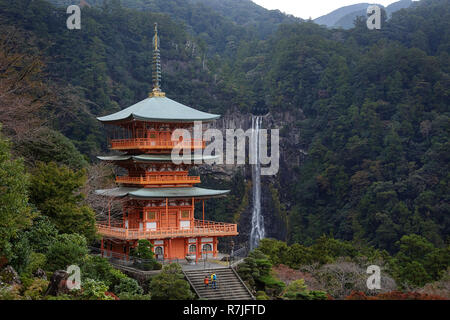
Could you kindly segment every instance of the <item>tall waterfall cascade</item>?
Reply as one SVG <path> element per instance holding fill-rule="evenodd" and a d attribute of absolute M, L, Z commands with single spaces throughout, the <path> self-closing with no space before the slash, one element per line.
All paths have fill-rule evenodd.
<path fill-rule="evenodd" d="M 254 155 L 256 162 L 252 166 L 253 202 L 253 207 L 251 223 L 250 244 L 250 250 L 252 250 L 258 246 L 260 240 L 264 238 L 265 234 L 264 226 L 264 222 L 261 210 L 261 171 L 259 151 L 259 131 L 261 126 L 262 120 L 262 116 L 252 116 L 252 136 L 251 142 L 253 145 L 250 150 L 256 154 Z"/>

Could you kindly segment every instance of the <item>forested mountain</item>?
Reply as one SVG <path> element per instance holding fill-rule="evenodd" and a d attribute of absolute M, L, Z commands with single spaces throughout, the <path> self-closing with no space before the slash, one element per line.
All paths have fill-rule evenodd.
<path fill-rule="evenodd" d="M 328 14 L 318 18 L 314 20 L 316 23 L 325 25 L 328 27 L 349 29 L 353 27 L 355 19 L 362 16 L 365 17 L 367 16 L 367 7 L 372 4 L 367 3 L 360 3 L 362 4 L 357 4 L 340 8 Z M 401 1 L 395 2 L 385 7 L 381 5 L 376 4 L 385 10 L 388 18 L 390 18 L 394 12 L 402 9 L 407 8 L 413 5 L 413 0 L 402 0 Z"/>
<path fill-rule="evenodd" d="M 105 133 L 94 117 L 117 111 L 145 98 L 150 90 L 153 25 L 157 21 L 160 27 L 162 66 L 162 87 L 169 97 L 198 109 L 222 114 L 227 117 L 249 115 L 256 105 L 264 105 L 271 125 L 281 131 L 281 166 L 279 174 L 262 180 L 266 221 L 280 220 L 284 231 L 267 227 L 270 236 L 284 240 L 302 263 L 315 263 L 324 248 L 346 247 L 345 256 L 359 257 L 358 249 L 387 250 L 372 256 L 394 257 L 392 273 L 396 280 L 420 286 L 440 278 L 449 264 L 450 204 L 449 182 L 450 128 L 450 0 L 422 0 L 409 9 L 396 11 L 380 30 L 367 30 L 365 19 L 358 18 L 351 30 L 329 29 L 311 21 L 303 21 L 261 8 L 246 1 L 160 0 L 88 1 L 93 7 L 82 7 L 81 30 L 68 30 L 66 9 L 44 0 L 0 0 L 0 85 L 8 95 L 0 96 L 1 120 L 4 134 L 13 142 L 13 154 L 23 156 L 32 177 L 29 195 L 21 192 L 17 207 L 28 216 L 41 211 L 59 228 L 81 218 L 86 239 L 92 238 L 92 209 L 77 195 L 84 182 L 83 174 L 71 172 L 95 165 L 94 156 L 106 151 Z M 249 177 L 237 172 L 229 179 L 210 182 L 232 190 L 230 197 L 207 207 L 207 219 L 239 222 L 251 208 Z M 292 266 L 300 264 L 284 257 L 276 261 Z M 75 195 L 65 198 L 57 191 L 64 188 Z M 61 222 L 56 218 L 59 211 L 70 212 Z M 321 241 L 323 234 L 343 241 Z M 24 164 L 18 161 L 13 172 L 21 172 Z M 253 278 L 249 261 L 248 281 L 260 281 Z M 430 260 L 423 260 L 424 252 L 433 252 Z M 275 259 L 271 248 L 265 248 L 265 254 Z M 416 278 L 407 276 L 411 270 L 419 270 Z M 35 186 L 48 190 L 47 199 Z M 7 143 L 0 146 L 6 160 Z M 17 190 L 23 176 L 17 173 Z M 71 169 L 56 167 L 50 160 Z M 248 12 L 249 19 L 244 21 L 242 12 Z M 60 185 L 61 181 L 70 181 L 70 186 Z M 61 6 L 65 0 L 51 0 Z M 25 246 L 17 242 L 10 246 Z M 328 252 L 331 260 L 337 257 Z M 262 261 L 256 253 L 254 259 Z"/>
<path fill-rule="evenodd" d="M 366 9 L 371 4 L 369 3 L 358 3 L 360 4 L 356 4 L 342 7 L 335 10 L 327 14 L 317 18 L 313 21 L 320 25 L 325 25 L 329 27 L 331 27 L 335 25 L 335 23 L 345 16 L 354 12 L 359 11 Z"/>

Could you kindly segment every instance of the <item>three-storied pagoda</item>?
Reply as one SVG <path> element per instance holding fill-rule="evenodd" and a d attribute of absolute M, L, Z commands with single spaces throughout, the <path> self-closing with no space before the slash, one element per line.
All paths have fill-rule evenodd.
<path fill-rule="evenodd" d="M 216 115 L 199 111 L 167 98 L 160 88 L 161 73 L 157 25 L 155 24 L 153 67 L 153 89 L 148 98 L 114 114 L 97 118 L 103 123 L 112 125 L 116 128 L 114 136 L 109 138 L 111 149 L 121 151 L 122 155 L 99 157 L 102 161 L 109 161 L 126 170 L 127 174 L 116 177 L 117 188 L 105 190 L 97 190 L 98 194 L 120 200 L 123 208 L 122 217 L 119 222 L 112 222 L 110 215 L 106 221 L 98 222 L 97 228 L 102 237 L 102 254 L 109 256 L 128 257 L 131 248 L 135 247 L 140 239 L 148 239 L 154 246 L 154 253 L 158 259 L 183 259 L 189 254 L 197 260 L 204 253 L 217 256 L 218 237 L 238 235 L 236 224 L 213 222 L 204 220 L 204 199 L 224 196 L 228 191 L 206 189 L 193 186 L 200 183 L 200 176 L 188 176 L 189 167 L 200 160 L 204 161 L 212 157 L 194 154 L 195 149 L 205 149 L 205 140 L 195 140 L 171 141 L 173 130 L 180 129 L 193 130 L 195 120 L 207 123 L 220 117 Z M 189 150 L 190 163 L 175 164 L 172 160 L 171 155 L 173 147 L 181 147 L 183 151 Z M 202 202 L 203 213 L 201 219 L 195 219 L 195 202 Z"/>

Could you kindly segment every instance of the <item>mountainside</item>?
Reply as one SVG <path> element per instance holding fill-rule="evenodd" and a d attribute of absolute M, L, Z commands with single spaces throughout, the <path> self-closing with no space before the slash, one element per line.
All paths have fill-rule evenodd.
<path fill-rule="evenodd" d="M 237 24 L 255 29 L 260 36 L 266 36 L 273 32 L 280 23 L 289 23 L 300 22 L 302 19 L 289 15 L 284 14 L 277 10 L 268 10 L 256 4 L 250 0 L 188 0 L 193 3 L 200 3 L 211 8 L 225 17 L 227 17 Z"/>
<path fill-rule="evenodd" d="M 309 245 L 324 233 L 341 239 L 364 242 L 395 253 L 397 241 L 404 235 L 419 234 L 437 246 L 443 246 L 450 231 L 448 188 L 448 99 L 450 91 L 449 62 L 449 0 L 428 0 L 406 10 L 398 11 L 380 32 L 370 32 L 361 20 L 350 30 L 327 29 L 310 22 L 285 23 L 265 38 L 258 36 L 251 27 L 237 24 L 226 17 L 217 20 L 212 16 L 203 17 L 203 8 L 176 7 L 179 0 L 165 1 L 165 10 L 173 10 L 172 15 L 146 10 L 125 9 L 118 1 L 108 1 L 104 6 L 82 9 L 82 30 L 67 30 L 65 23 L 67 16 L 64 8 L 56 8 L 42 0 L 0 0 L 0 22 L 5 30 L 18 29 L 17 47 L 40 53 L 44 65 L 36 77 L 49 84 L 57 100 L 44 105 L 47 125 L 65 136 L 85 155 L 94 160 L 94 156 L 106 151 L 105 135 L 95 118 L 124 108 L 146 97 L 151 83 L 151 37 L 154 22 L 159 22 L 163 77 L 162 87 L 169 97 L 201 110 L 223 114 L 224 118 L 215 125 L 220 128 L 239 126 L 247 130 L 254 106 L 262 106 L 268 112 L 263 121 L 263 127 L 280 129 L 280 170 L 277 176 L 263 177 L 262 202 L 268 236 Z M 203 169 L 217 173 L 217 177 L 205 178 L 202 185 L 233 190 L 227 199 L 211 201 L 206 213 L 208 219 L 239 222 L 243 242 L 248 232 L 252 203 L 249 169 L 245 167 L 227 168 L 216 166 Z M 47 160 L 49 152 L 42 147 L 33 149 L 33 160 Z M 174 16 L 193 22 L 191 29 Z M 74 150 L 67 147 L 64 156 Z"/>
<path fill-rule="evenodd" d="M 251 127 L 256 113 L 261 117 L 261 128 L 280 129 L 280 160 L 278 174 L 261 177 L 261 213 L 264 218 L 265 237 L 279 240 L 263 239 L 237 270 L 257 298 L 266 299 L 352 299 L 376 294 L 366 288 L 367 264 L 381 266 L 383 291 L 377 298 L 430 299 L 450 296 L 448 289 L 450 258 L 450 0 L 423 0 L 406 9 L 396 11 L 380 30 L 368 30 L 365 19 L 359 17 L 349 30 L 329 28 L 310 21 L 300 21 L 268 12 L 247 2 L 226 1 L 232 8 L 226 15 L 221 2 L 201 0 L 97 1 L 98 6 L 82 7 L 81 30 L 66 29 L 67 9 L 44 0 L 0 0 L 0 260 L 0 299 L 42 299 L 45 282 L 34 275 L 38 269 L 40 274 L 79 265 L 85 278 L 84 288 L 60 297 L 66 299 L 108 299 L 102 292 L 109 291 L 123 299 L 193 299 L 188 284 L 179 281 L 183 276 L 175 263 L 166 266 L 160 275 L 153 277 L 145 292 L 138 284 L 118 273 L 105 259 L 89 255 L 88 245 L 96 245 L 95 218 L 123 217 L 121 202 L 107 203 L 92 191 L 115 186 L 114 177 L 122 173 L 98 161 L 95 156 L 108 154 L 106 131 L 95 118 L 118 111 L 148 97 L 152 81 L 152 40 L 155 21 L 159 26 L 163 91 L 171 98 L 194 108 L 223 115 L 213 126 L 221 130 Z M 216 165 L 194 168 L 190 174 L 202 176 L 201 187 L 231 190 L 226 198 L 206 200 L 205 220 L 238 223 L 239 236 L 234 239 L 237 256 L 243 255 L 250 235 L 253 204 L 253 179 L 250 165 Z M 150 242 L 142 239 L 133 254 L 147 270 L 162 268 L 154 259 Z M 4 288 L 4 263 L 18 271 L 23 286 Z M 230 253 L 231 238 L 219 241 L 220 252 Z M 248 9 L 249 25 L 234 8 Z M 254 29 L 266 19 L 270 21 L 263 33 Z M 419 288 L 408 295 L 390 290 L 408 290 Z M 203 208 L 198 204 L 194 212 L 197 219 Z M 343 285 L 342 272 L 350 279 Z"/>
<path fill-rule="evenodd" d="M 357 4 L 340 8 L 328 14 L 318 18 L 313 21 L 321 25 L 326 25 L 327 27 L 349 29 L 354 26 L 354 22 L 356 18 L 361 16 L 366 17 L 367 15 L 367 8 L 372 4 L 366 3 L 360 3 L 362 4 Z M 390 18 L 393 13 L 404 8 L 407 8 L 414 4 L 412 0 L 401 0 L 385 7 L 379 4 L 376 4 L 385 10 L 388 18 Z"/>
<path fill-rule="evenodd" d="M 329 27 L 330 27 L 334 26 L 336 22 L 345 16 L 354 12 L 359 11 L 366 9 L 371 4 L 367 3 L 359 3 L 361 4 L 356 4 L 342 7 L 331 12 L 318 18 L 314 19 L 314 22 L 320 25 L 325 25 Z"/>

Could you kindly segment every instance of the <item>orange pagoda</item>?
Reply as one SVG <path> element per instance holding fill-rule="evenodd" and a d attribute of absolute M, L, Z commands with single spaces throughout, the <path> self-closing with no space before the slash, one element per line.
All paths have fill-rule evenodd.
<path fill-rule="evenodd" d="M 97 190 L 96 193 L 122 202 L 122 218 L 112 223 L 109 213 L 108 219 L 97 223 L 98 234 L 102 235 L 101 248 L 103 256 L 128 258 L 131 248 L 136 247 L 139 239 L 148 239 L 153 245 L 153 249 L 157 259 L 171 260 L 176 259 L 183 259 L 189 256 L 197 261 L 202 255 L 217 256 L 218 237 L 234 236 L 238 234 L 236 224 L 204 221 L 204 199 L 225 196 L 230 190 L 214 190 L 195 187 L 201 181 L 199 176 L 189 176 L 189 169 L 196 163 L 210 159 L 215 156 L 203 156 L 193 151 L 205 148 L 205 140 L 192 140 L 171 141 L 173 130 L 180 129 L 193 131 L 194 121 L 209 123 L 221 116 L 199 111 L 167 98 L 160 88 L 161 74 L 158 31 L 155 23 L 154 50 L 152 72 L 153 89 L 148 98 L 114 114 L 98 118 L 102 123 L 113 126 L 113 136 L 109 137 L 110 149 L 120 151 L 121 155 L 97 157 L 101 160 L 111 162 L 120 167 L 124 174 L 116 177 L 117 189 Z M 183 155 L 183 163 L 175 164 L 171 158 L 172 148 L 178 148 Z M 195 202 L 201 202 L 202 212 L 196 215 Z"/>

